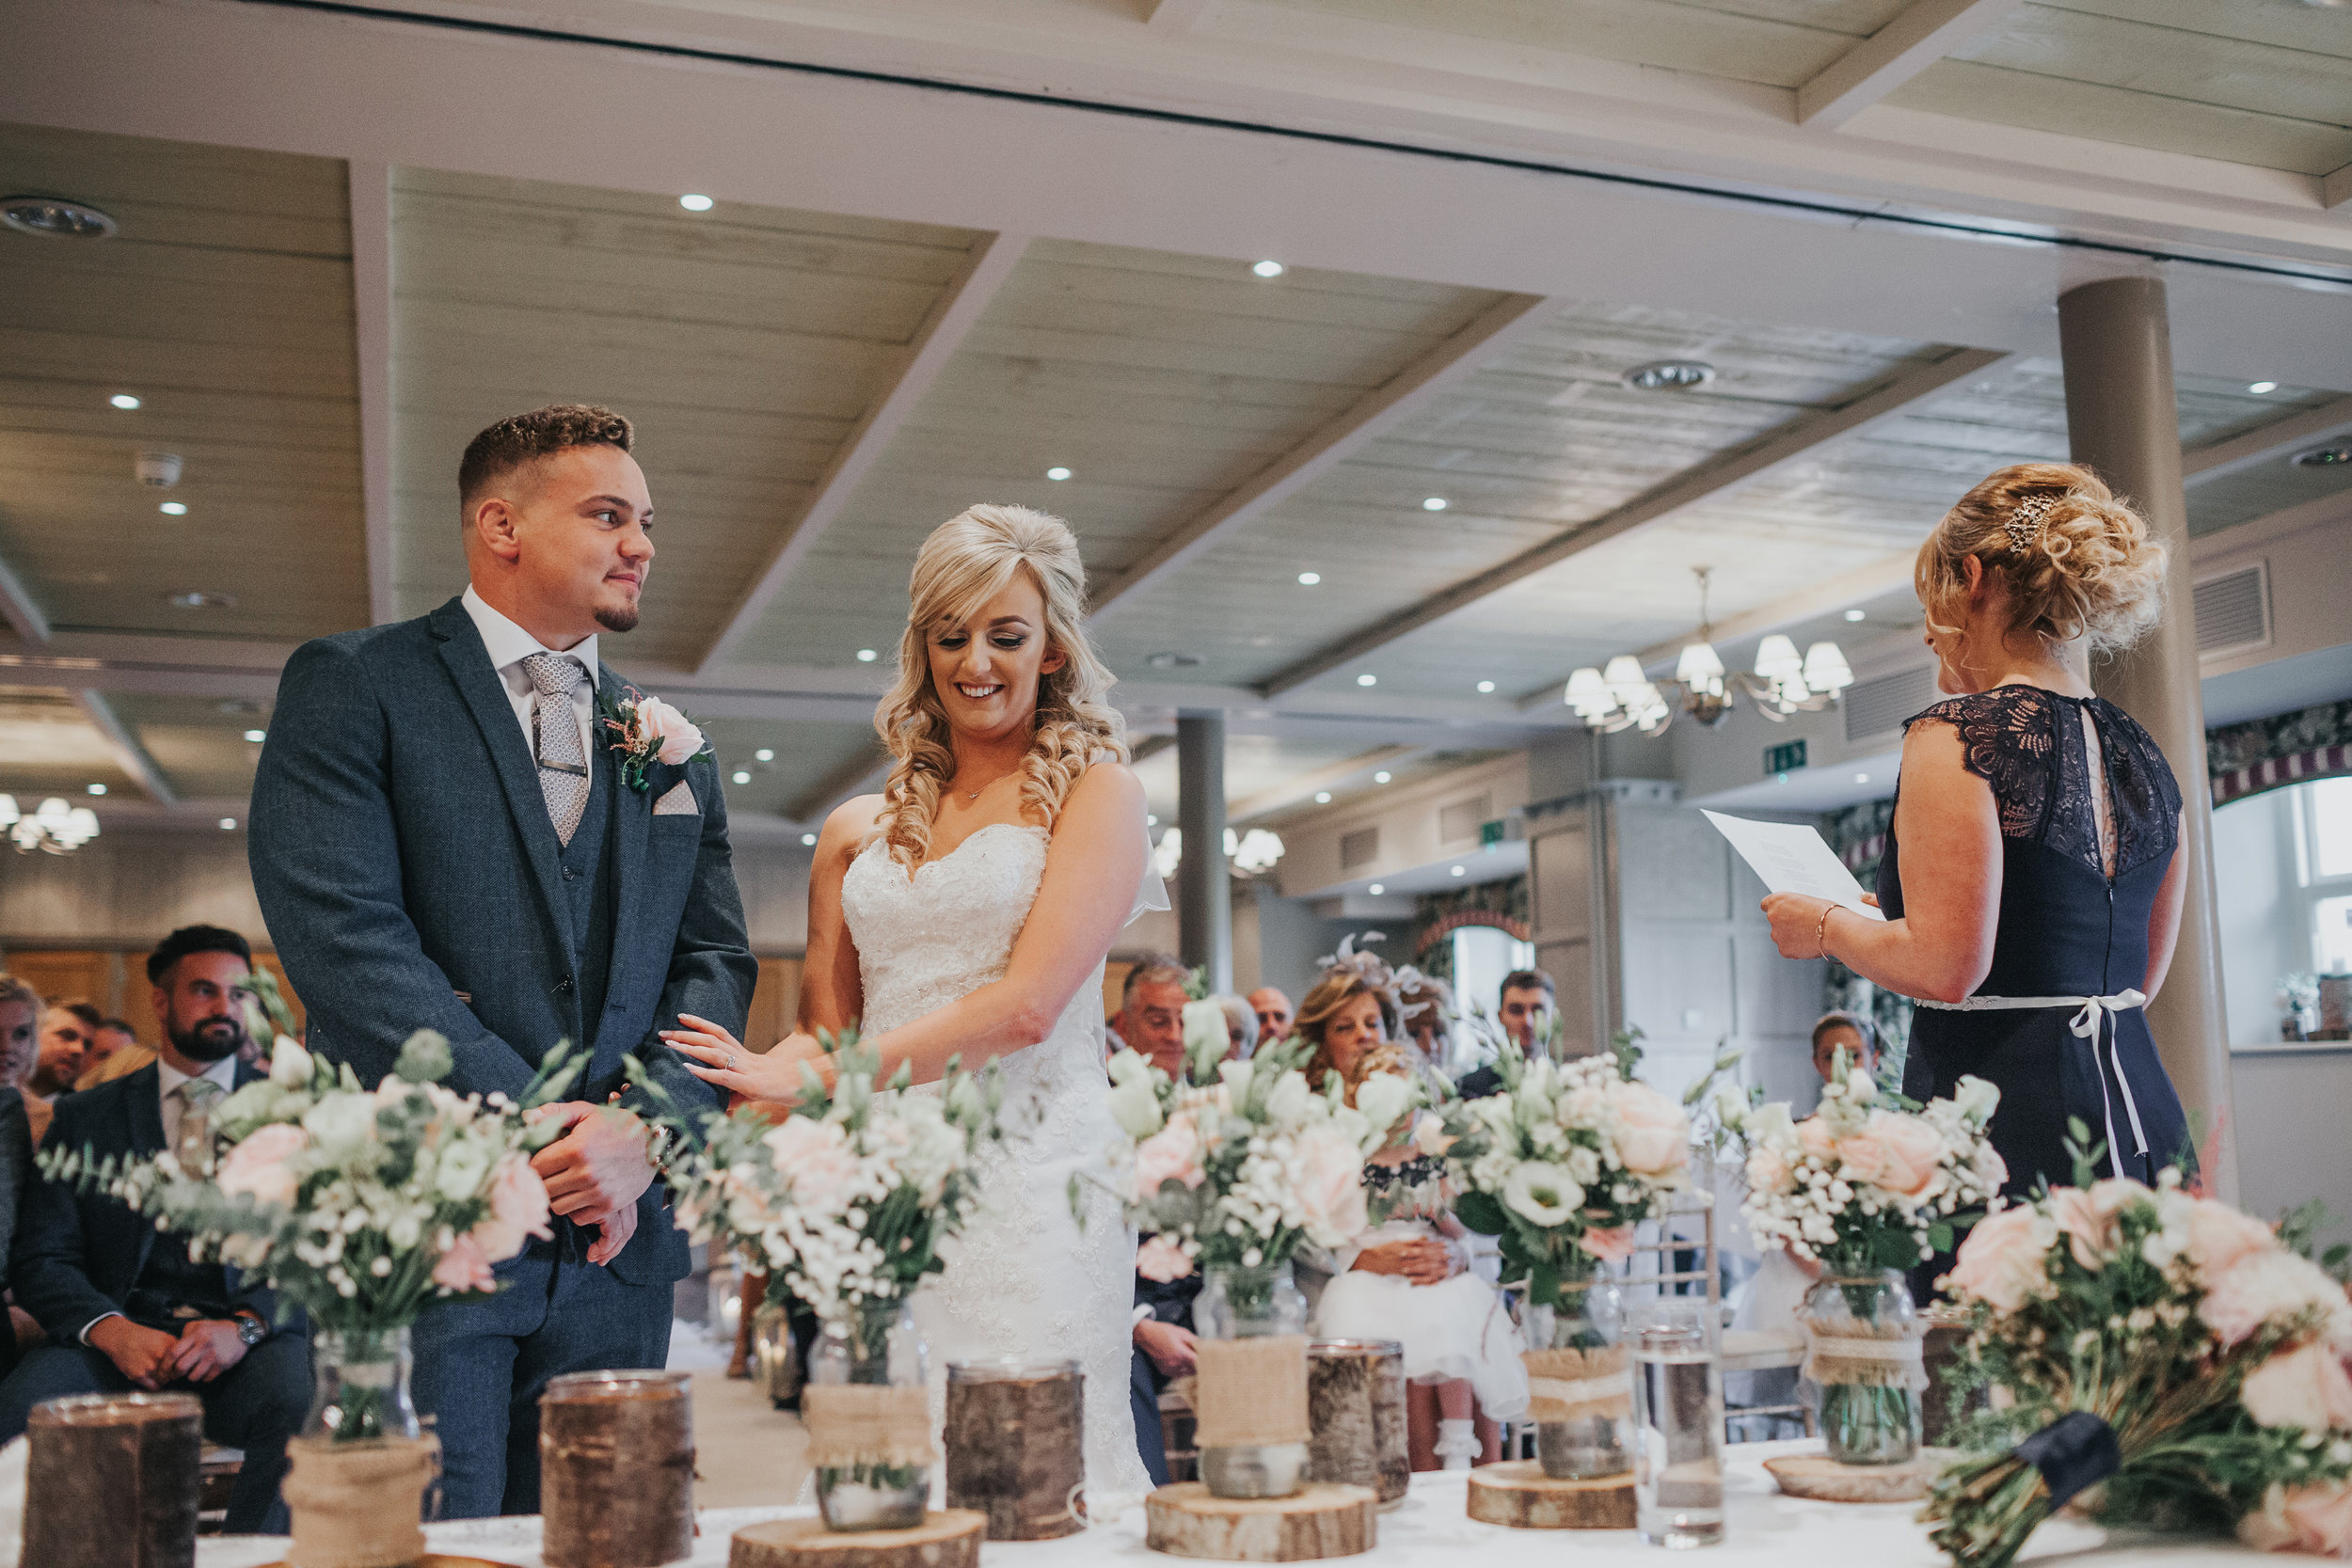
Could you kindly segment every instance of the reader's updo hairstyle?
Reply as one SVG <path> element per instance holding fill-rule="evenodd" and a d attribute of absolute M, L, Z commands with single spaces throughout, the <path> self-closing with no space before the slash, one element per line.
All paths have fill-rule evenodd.
<path fill-rule="evenodd" d="M 2143 519 L 2090 470 L 2074 465 L 2038 463 L 2005 467 L 1977 484 L 1947 514 L 1918 550 L 1915 572 L 1915 588 L 1931 627 L 1953 635 L 1969 591 L 1963 560 L 1976 556 L 1987 577 L 2003 580 L 2013 610 L 2009 634 L 2026 633 L 2056 645 L 2085 637 L 2092 653 L 2127 648 L 2152 628 L 2161 611 L 2168 550 L 2153 539 Z"/>

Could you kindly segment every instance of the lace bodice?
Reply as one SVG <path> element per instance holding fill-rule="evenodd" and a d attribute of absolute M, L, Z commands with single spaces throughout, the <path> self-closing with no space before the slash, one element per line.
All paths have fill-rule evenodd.
<path fill-rule="evenodd" d="M 2153 861 L 2169 860 L 2176 844 L 2182 799 L 2174 775 L 2151 736 L 2122 710 L 2100 698 L 2074 699 L 2034 686 L 2010 685 L 1937 703 L 1908 721 L 1939 721 L 1953 725 L 1963 745 L 1963 767 L 1992 785 L 2005 838 L 2034 841 L 2106 875 L 2098 824 L 2101 793 L 2083 731 L 2083 715 L 2095 726 L 2111 806 L 2115 837 L 2114 876 Z"/>

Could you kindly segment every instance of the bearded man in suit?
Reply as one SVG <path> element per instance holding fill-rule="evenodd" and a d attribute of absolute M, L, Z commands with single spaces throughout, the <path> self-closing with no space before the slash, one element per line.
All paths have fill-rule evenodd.
<path fill-rule="evenodd" d="M 741 1031 L 757 970 L 746 939 L 715 762 L 688 725 L 658 707 L 670 745 L 639 747 L 614 717 L 635 695 L 597 657 L 598 635 L 631 630 L 653 556 L 652 504 L 628 420 L 603 408 L 561 404 L 499 421 L 469 444 L 458 475 L 469 589 L 421 619 L 312 641 L 288 660 L 256 783 L 248 839 L 255 886 L 290 980 L 309 1011 L 310 1047 L 377 1082 L 413 1029 L 432 1027 L 452 1042 L 454 1090 L 521 1097 L 545 1052 L 563 1040 L 588 1053 L 572 1101 L 552 1109 L 563 1134 L 534 1157 L 560 1224 L 499 1270 L 502 1291 L 489 1302 L 427 1313 L 415 1330 L 417 1403 L 438 1418 L 445 1517 L 538 1512 L 537 1400 L 550 1378 L 569 1371 L 665 1364 L 674 1285 L 690 1264 L 650 1164 L 645 1096 L 624 1072 L 632 1055 L 691 1117 L 717 1101 L 654 1034 L 688 1012 Z"/>

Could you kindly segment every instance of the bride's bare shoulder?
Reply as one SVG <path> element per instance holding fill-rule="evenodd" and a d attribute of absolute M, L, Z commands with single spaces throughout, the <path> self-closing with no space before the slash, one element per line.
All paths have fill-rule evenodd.
<path fill-rule="evenodd" d="M 1098 810 L 1140 812 L 1145 794 L 1140 779 L 1128 764 L 1111 760 L 1094 762 L 1082 774 L 1072 789 L 1069 800 L 1073 806 L 1084 801 L 1091 809 Z"/>
<path fill-rule="evenodd" d="M 820 832 L 816 853 L 819 860 L 832 853 L 854 853 L 867 842 L 884 814 L 886 801 L 882 795 L 878 793 L 852 798 L 838 806 L 828 816 Z"/>

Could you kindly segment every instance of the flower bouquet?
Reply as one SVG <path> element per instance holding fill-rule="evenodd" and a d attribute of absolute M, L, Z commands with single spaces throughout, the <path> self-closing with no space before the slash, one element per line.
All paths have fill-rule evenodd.
<path fill-rule="evenodd" d="M 2096 1513 L 2112 1521 L 2161 1528 L 2232 1528 L 2256 1547 L 2346 1554 L 2352 1540 L 2352 1320 L 2344 1287 L 2263 1224 L 2221 1203 L 2192 1196 L 2169 1169 L 2154 1189 L 2123 1179 L 2089 1182 L 2089 1161 L 2078 1162 L 2078 1188 L 2058 1189 L 1983 1220 L 1962 1246 L 1946 1284 L 1971 1312 L 1970 1362 L 2010 1402 L 1972 1417 L 1962 1439 L 1979 1453 L 1947 1468 L 1934 1484 L 1925 1514 L 1936 1544 L 1964 1568 L 2004 1568 L 2043 1518 L 2093 1485 Z"/>
<path fill-rule="evenodd" d="M 1630 1409 L 1624 1352 L 1615 1345 L 1618 1299 L 1601 1266 L 1630 1255 L 1637 1223 L 1662 1212 L 1672 1194 L 1688 1185 L 1691 1151 L 1689 1120 L 1680 1105 L 1631 1076 L 1636 1051 L 1555 1061 L 1549 1053 L 1530 1057 L 1509 1049 L 1497 1055 L 1502 1092 L 1453 1107 L 1446 1120 L 1456 1139 L 1448 1161 L 1459 1192 L 1454 1210 L 1464 1227 L 1500 1239 L 1503 1282 L 1526 1282 L 1523 1331 L 1539 1459 L 1553 1479 L 1591 1479 L 1630 1469 L 1624 1427 Z"/>
<path fill-rule="evenodd" d="M 1920 1438 L 1919 1393 L 1927 1387 L 1923 1330 L 1901 1271 L 1950 1249 L 1959 1231 L 1997 1202 L 2008 1173 L 1985 1131 L 2000 1099 L 1997 1087 L 1964 1076 L 1952 1098 L 1919 1106 L 1884 1093 L 1867 1071 L 1847 1069 L 1842 1055 L 1815 1117 L 1794 1122 L 1785 1102 L 1725 1110 L 1728 1120 L 1748 1144 L 1746 1219 L 1755 1236 L 1826 1271 L 1806 1296 L 1800 1319 L 1809 1338 L 1805 1375 L 1820 1389 L 1820 1422 L 1831 1458 L 1851 1465 L 1901 1464 L 1916 1456 Z"/>
<path fill-rule="evenodd" d="M 999 1135 L 1001 1088 L 994 1072 L 963 1073 L 952 1060 L 941 1084 L 915 1088 L 908 1067 L 879 1085 L 880 1058 L 850 1029 L 818 1037 L 838 1064 L 835 1086 L 828 1092 L 813 1070 L 791 1112 L 778 1120 L 759 1105 L 706 1114 L 691 1134 L 665 1171 L 681 1224 L 699 1241 L 716 1238 L 750 1257 L 818 1314 L 822 1327 L 803 1395 L 820 1511 L 834 1530 L 906 1528 L 921 1522 L 929 1496 L 932 1450 L 924 1348 L 907 1302 L 926 1276 L 943 1270 L 940 1244 L 961 1229 L 979 1200 L 978 1155 L 984 1143 Z"/>

